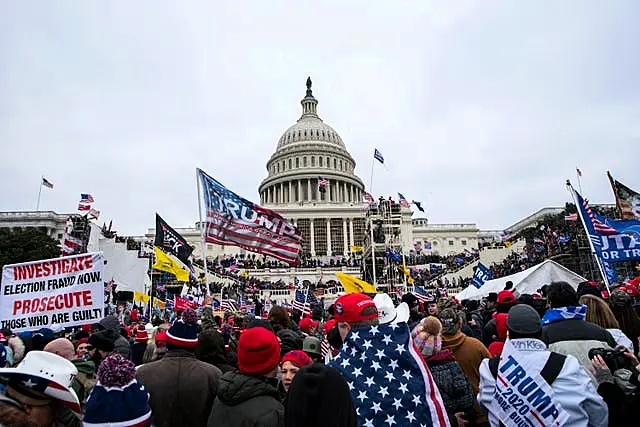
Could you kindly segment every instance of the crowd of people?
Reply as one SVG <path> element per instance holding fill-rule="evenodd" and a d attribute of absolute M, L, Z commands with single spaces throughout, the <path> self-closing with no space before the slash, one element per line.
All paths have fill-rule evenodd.
<path fill-rule="evenodd" d="M 388 295 L 345 294 L 327 309 L 317 304 L 306 315 L 275 305 L 263 316 L 214 315 L 210 307 L 174 313 L 170 322 L 127 314 L 123 306 L 97 323 L 71 329 L 42 329 L 17 335 L 6 329 L 0 335 L 0 426 L 26 426 L 209 426 L 335 426 L 380 425 L 378 416 L 386 417 L 385 425 L 426 425 L 477 426 L 526 425 L 535 416 L 542 425 L 585 426 L 622 426 L 637 418 L 640 399 L 638 348 L 640 336 L 640 292 L 637 285 L 625 285 L 606 295 L 596 283 L 585 282 L 576 287 L 561 281 L 542 286 L 537 294 L 519 294 L 509 281 L 504 290 L 479 301 L 458 301 L 449 296 L 420 302 L 412 293 L 405 293 L 397 307 Z M 412 347 L 426 370 L 412 370 Z M 403 406 L 405 391 L 413 393 L 411 410 Z M 396 346 L 384 347 L 404 333 L 407 338 Z M 404 367 L 403 379 L 398 380 L 394 366 Z M 443 408 L 442 417 L 429 410 L 434 406 Z M 527 411 L 519 410 L 518 398 L 526 403 Z M 411 381 L 421 374 L 429 381 Z M 433 389 L 424 391 L 432 379 Z"/>

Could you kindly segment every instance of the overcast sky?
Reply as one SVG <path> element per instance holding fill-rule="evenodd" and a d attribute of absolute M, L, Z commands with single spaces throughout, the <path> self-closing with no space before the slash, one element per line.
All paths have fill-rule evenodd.
<path fill-rule="evenodd" d="M 281 134 L 299 118 L 306 76 L 312 76 L 319 115 L 340 134 L 357 163 L 357 173 L 368 187 L 374 147 L 385 155 L 385 167 L 376 166 L 373 192 L 377 195 L 402 193 L 409 199 L 422 200 L 431 223 L 476 223 L 483 229 L 504 228 L 543 207 L 563 205 L 569 198 L 563 183 L 580 167 L 585 196 L 595 202 L 613 202 L 605 170 L 631 187 L 640 190 L 640 3 L 634 0 L 518 1 L 251 1 L 127 1 L 2 1 L 0 16 L 0 139 L 4 155 L 0 172 L 0 211 L 35 210 L 41 174 L 55 185 L 54 190 L 43 189 L 41 210 L 74 212 L 80 192 L 92 193 L 104 219 L 122 234 L 140 235 L 153 225 L 156 211 L 175 227 L 192 226 L 197 219 L 196 166 L 202 168 L 238 194 L 258 202 L 257 189 Z"/>

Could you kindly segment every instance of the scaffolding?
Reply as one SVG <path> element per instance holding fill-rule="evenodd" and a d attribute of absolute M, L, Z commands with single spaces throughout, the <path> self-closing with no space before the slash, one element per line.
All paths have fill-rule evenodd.
<path fill-rule="evenodd" d="M 380 199 L 379 203 L 370 205 L 366 217 L 366 233 L 364 237 L 364 248 L 362 274 L 364 280 L 373 284 L 378 288 L 392 289 L 398 285 L 404 286 L 407 278 L 399 271 L 395 263 L 389 261 L 386 254 L 389 250 L 402 255 L 402 264 L 405 264 L 402 237 L 402 228 L 403 222 L 401 206 L 391 201 Z"/>

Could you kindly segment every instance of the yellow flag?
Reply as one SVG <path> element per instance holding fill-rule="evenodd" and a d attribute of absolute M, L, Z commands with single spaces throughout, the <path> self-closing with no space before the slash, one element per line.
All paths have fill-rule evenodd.
<path fill-rule="evenodd" d="M 153 301 L 153 306 L 161 310 L 165 309 L 166 305 L 167 304 L 163 301 L 157 298 L 154 298 Z"/>
<path fill-rule="evenodd" d="M 150 298 L 150 296 L 144 293 L 138 292 L 134 292 L 134 301 L 146 304 L 147 303 L 149 302 Z"/>
<path fill-rule="evenodd" d="M 504 244 L 506 248 L 510 248 L 512 245 L 513 244 L 509 241 L 505 241 Z"/>
<path fill-rule="evenodd" d="M 350 247 L 352 252 L 354 253 L 358 253 L 363 251 L 363 247 L 361 246 L 351 245 Z"/>
<path fill-rule="evenodd" d="M 186 282 L 189 281 L 189 272 L 178 265 L 178 263 L 165 254 L 162 250 L 157 247 L 154 247 L 156 258 L 156 262 L 153 266 L 153 270 L 154 269 L 167 272 L 175 275 L 177 280 Z"/>
<path fill-rule="evenodd" d="M 377 293 L 376 288 L 372 285 L 362 280 L 350 275 L 340 272 L 336 272 L 336 276 L 344 287 L 347 293 Z"/>

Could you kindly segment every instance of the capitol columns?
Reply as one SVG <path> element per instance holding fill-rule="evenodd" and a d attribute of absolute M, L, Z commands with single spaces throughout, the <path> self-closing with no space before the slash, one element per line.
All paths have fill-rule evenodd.
<path fill-rule="evenodd" d="M 288 192 L 287 203 L 292 203 L 292 182 L 290 179 L 288 182 Z"/>
<path fill-rule="evenodd" d="M 347 223 L 346 218 L 343 218 L 343 239 L 344 243 L 343 248 L 343 254 L 345 257 L 348 253 L 348 247 L 349 249 L 348 242 L 348 236 Z"/>
<path fill-rule="evenodd" d="M 349 218 L 349 242 L 350 246 L 351 246 L 355 245 L 354 238 L 354 227 L 353 218 Z"/>
<path fill-rule="evenodd" d="M 310 201 L 312 200 L 311 195 L 311 180 L 309 179 L 307 179 L 307 200 Z"/>
<path fill-rule="evenodd" d="M 327 255 L 330 256 L 332 255 L 331 238 L 331 222 L 330 218 L 327 218 L 326 222 L 326 226 L 327 250 Z"/>
<path fill-rule="evenodd" d="M 312 256 L 316 256 L 315 249 L 315 237 L 314 220 L 312 217 L 310 220 L 310 251 Z"/>
<path fill-rule="evenodd" d="M 297 202 L 301 202 L 303 201 L 302 194 L 302 182 L 299 178 L 297 181 L 298 192 L 297 195 Z"/>

